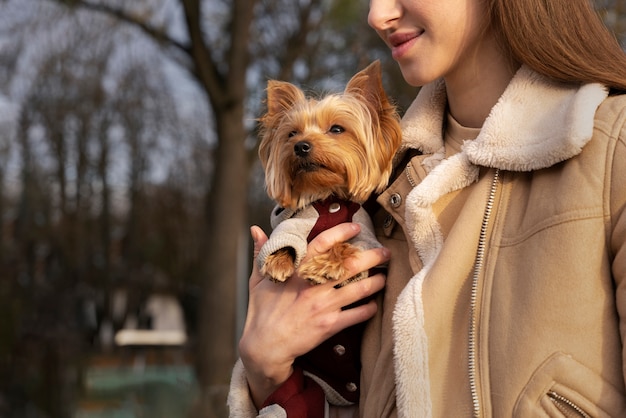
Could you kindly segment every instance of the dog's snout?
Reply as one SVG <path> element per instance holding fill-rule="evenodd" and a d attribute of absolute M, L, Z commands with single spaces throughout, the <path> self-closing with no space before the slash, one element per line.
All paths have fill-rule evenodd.
<path fill-rule="evenodd" d="M 309 142 L 305 141 L 298 141 L 294 146 L 294 150 L 295 154 L 299 157 L 307 157 L 312 149 L 312 145 Z"/>

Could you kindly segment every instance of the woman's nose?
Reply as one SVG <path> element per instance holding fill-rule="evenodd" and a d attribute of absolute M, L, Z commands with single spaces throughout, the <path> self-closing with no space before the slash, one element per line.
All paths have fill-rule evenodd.
<path fill-rule="evenodd" d="M 383 31 L 391 28 L 396 20 L 400 17 L 400 5 L 398 0 L 370 0 L 368 18 L 368 24 L 374 29 L 378 31 Z"/>

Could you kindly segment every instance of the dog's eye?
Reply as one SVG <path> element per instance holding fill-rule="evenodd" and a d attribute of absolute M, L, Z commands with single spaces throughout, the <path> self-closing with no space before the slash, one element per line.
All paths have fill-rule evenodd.
<path fill-rule="evenodd" d="M 345 130 L 342 126 L 338 125 L 332 125 L 329 130 L 330 133 L 337 134 L 343 133 Z"/>
<path fill-rule="evenodd" d="M 294 130 L 294 131 L 289 132 L 288 137 L 288 138 L 292 138 L 297 135 L 298 132 Z"/>

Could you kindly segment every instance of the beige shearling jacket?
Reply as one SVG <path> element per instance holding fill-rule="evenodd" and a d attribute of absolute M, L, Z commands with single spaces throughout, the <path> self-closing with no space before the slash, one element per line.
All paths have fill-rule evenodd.
<path fill-rule="evenodd" d="M 372 216 L 380 242 L 392 251 L 385 291 L 380 295 L 378 314 L 368 323 L 363 342 L 360 411 L 329 409 L 326 416 L 397 417 L 561 417 L 565 416 L 626 417 L 625 363 L 626 315 L 626 96 L 607 97 L 606 89 L 596 84 L 574 87 L 556 84 L 522 66 L 490 114 L 476 139 L 466 142 L 460 153 L 444 159 L 442 135 L 446 104 L 445 85 L 439 81 L 424 87 L 403 118 L 403 144 L 397 162 L 406 150 L 420 150 L 378 200 L 381 208 Z M 247 393 L 244 370 L 239 362 L 234 371 L 229 401 L 232 417 L 256 416 Z"/>
<path fill-rule="evenodd" d="M 605 88 L 595 84 L 576 88 L 555 84 L 522 66 L 489 116 L 476 140 L 466 142 L 461 153 L 442 160 L 442 130 L 446 104 L 444 84 L 438 83 L 424 87 L 403 119 L 404 149 L 417 148 L 424 154 L 413 157 L 401 175 L 378 199 L 383 208 L 374 218 L 382 244 L 393 251 L 381 310 L 368 326 L 364 341 L 360 415 L 366 417 L 560 417 L 565 416 L 626 417 L 625 365 L 626 313 L 626 96 L 608 97 Z M 440 223 L 451 225 L 447 237 L 441 233 Z M 454 204 L 456 198 L 465 200 L 461 208 Z"/>

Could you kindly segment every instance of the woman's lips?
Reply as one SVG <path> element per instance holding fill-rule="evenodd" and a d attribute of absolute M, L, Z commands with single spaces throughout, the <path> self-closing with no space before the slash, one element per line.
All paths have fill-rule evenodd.
<path fill-rule="evenodd" d="M 388 37 L 388 41 L 391 47 L 392 57 L 396 60 L 400 59 L 415 43 L 416 41 L 423 32 L 401 33 L 392 34 Z"/>

